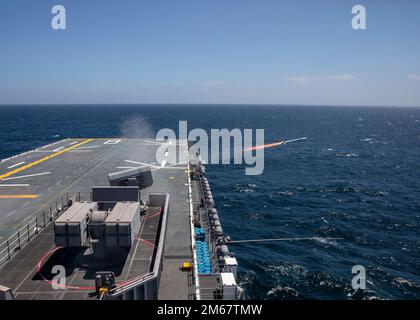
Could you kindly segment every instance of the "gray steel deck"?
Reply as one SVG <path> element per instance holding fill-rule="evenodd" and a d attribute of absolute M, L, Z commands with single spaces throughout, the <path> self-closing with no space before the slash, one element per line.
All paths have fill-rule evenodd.
<path fill-rule="evenodd" d="M 63 198 L 80 192 L 82 200 L 89 197 L 90 188 L 95 185 L 108 185 L 107 174 L 128 167 L 136 167 L 146 164 L 152 166 L 154 185 L 142 192 L 142 199 L 146 201 L 149 192 L 170 193 L 169 212 L 166 235 L 163 268 L 159 293 L 162 297 L 170 299 L 188 299 L 190 282 L 188 274 L 182 272 L 179 268 L 182 262 L 191 259 L 188 194 L 188 180 L 185 163 L 173 166 L 155 163 L 156 142 L 142 139 L 114 139 L 68 139 L 0 163 L 0 243 L 35 216 L 40 216 L 43 211 L 48 213 L 50 205 L 60 204 Z M 89 290 L 67 289 L 52 290 L 51 285 L 37 273 L 36 265 L 47 252 L 53 248 L 54 242 L 51 224 L 39 234 L 14 258 L 0 270 L 0 284 L 11 287 L 18 299 L 80 299 L 89 298 Z M 147 272 L 150 265 L 146 258 L 154 249 L 144 244 L 132 249 L 124 263 L 117 263 L 114 267 L 120 281 Z M 51 265 L 63 263 L 71 265 L 80 251 L 75 249 L 61 249 L 49 257 L 41 269 L 42 275 L 48 279 Z M 72 287 L 93 286 L 94 270 L 85 270 L 76 265 L 73 271 L 68 274 L 68 286 Z M 186 144 L 180 144 L 180 148 L 186 148 Z M 97 271 L 104 269 L 99 266 Z M 144 239 L 147 234 L 141 234 Z M 149 236 L 153 238 L 153 231 Z"/>
<path fill-rule="evenodd" d="M 94 290 L 94 280 L 95 272 L 105 270 L 114 272 L 117 284 L 122 284 L 136 277 L 148 274 L 153 269 L 153 259 L 158 241 L 157 234 L 159 219 L 156 208 L 151 208 L 146 215 L 137 240 L 129 252 L 112 256 L 104 261 L 85 258 L 84 252 L 90 250 L 85 248 L 61 248 L 54 252 L 54 231 L 52 223 L 0 271 L 0 282 L 7 287 L 13 288 L 15 299 L 35 300 L 44 299 L 50 300 L 63 299 L 96 299 L 96 295 L 92 294 Z M 65 288 L 57 290 L 53 289 L 51 282 L 55 274 L 50 273 L 55 265 L 64 265 L 66 272 L 66 279 Z"/>

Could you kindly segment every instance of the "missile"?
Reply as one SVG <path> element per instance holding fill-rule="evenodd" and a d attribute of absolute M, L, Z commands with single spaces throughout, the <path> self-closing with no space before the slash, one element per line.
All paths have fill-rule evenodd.
<path fill-rule="evenodd" d="M 268 144 L 265 144 L 248 148 L 244 150 L 246 151 L 251 151 L 268 148 L 277 146 L 292 142 L 303 140 L 306 140 L 306 137 L 302 137 L 300 138 L 283 141 L 280 141 Z"/>

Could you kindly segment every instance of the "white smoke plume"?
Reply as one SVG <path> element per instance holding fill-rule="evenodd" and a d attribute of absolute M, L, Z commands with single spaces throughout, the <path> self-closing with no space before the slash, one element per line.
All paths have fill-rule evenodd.
<path fill-rule="evenodd" d="M 138 115 L 131 116 L 130 118 L 126 119 L 121 123 L 120 128 L 121 136 L 125 138 L 136 138 L 155 139 L 155 133 L 153 128 L 151 124 L 147 121 L 146 117 L 136 114 Z"/>

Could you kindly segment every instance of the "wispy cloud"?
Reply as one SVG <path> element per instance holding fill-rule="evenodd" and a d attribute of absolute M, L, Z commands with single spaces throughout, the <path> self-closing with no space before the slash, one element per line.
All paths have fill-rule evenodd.
<path fill-rule="evenodd" d="M 420 75 L 412 74 L 410 74 L 406 76 L 408 77 L 408 78 L 412 80 L 420 80 Z"/>
<path fill-rule="evenodd" d="M 288 77 L 287 80 L 295 82 L 307 82 L 311 81 L 328 80 L 353 80 L 357 77 L 351 74 L 342 74 L 340 75 L 324 75 L 306 76 L 308 75 L 298 76 Z"/>

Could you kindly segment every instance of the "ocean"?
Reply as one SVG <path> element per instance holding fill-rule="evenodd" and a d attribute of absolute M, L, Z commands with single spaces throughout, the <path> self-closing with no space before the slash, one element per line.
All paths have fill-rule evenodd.
<path fill-rule="evenodd" d="M 225 233 L 235 240 L 273 238 L 318 237 L 312 241 L 285 241 L 261 243 L 233 244 L 229 247 L 239 261 L 239 280 L 249 299 L 420 299 L 420 108 L 386 107 L 360 107 L 217 105 L 130 105 L 40 106 L 0 106 L 0 158 L 5 158 L 68 137 L 107 137 L 139 135 L 153 138 L 157 130 L 168 127 L 178 132 L 178 121 L 187 119 L 189 129 L 198 128 L 206 129 L 239 128 L 265 129 L 265 143 L 307 136 L 306 140 L 265 150 L 265 170 L 261 176 L 245 176 L 245 165 L 207 165 L 207 173 Z M 367 289 L 353 297 L 352 280 L 352 267 L 360 264 L 366 269 Z M 324 237 L 336 237 L 340 240 L 323 240 Z"/>

